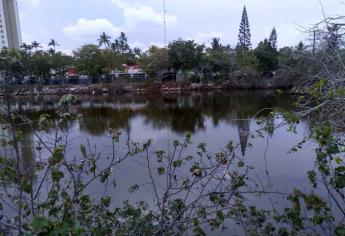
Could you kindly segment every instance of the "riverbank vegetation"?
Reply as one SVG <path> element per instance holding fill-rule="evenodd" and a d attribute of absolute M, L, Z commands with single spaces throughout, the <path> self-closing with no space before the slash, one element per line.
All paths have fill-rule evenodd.
<path fill-rule="evenodd" d="M 30 44 L 24 43 L 20 50 L 12 50 L 4 49 L 1 53 L 0 68 L 9 74 L 1 76 L 13 84 L 59 84 L 65 82 L 68 76 L 84 75 L 88 77 L 90 83 L 112 82 L 117 73 L 126 73 L 125 65 L 138 65 L 145 74 L 148 81 L 174 80 L 197 83 L 211 81 L 225 81 L 229 87 L 238 88 L 273 88 L 282 87 L 289 88 L 303 84 L 306 77 L 315 74 L 320 66 L 314 61 L 321 60 L 323 53 L 323 48 L 317 48 L 317 41 L 310 44 L 300 43 L 293 47 L 286 47 L 278 48 L 279 32 L 273 27 L 272 32 L 255 47 L 252 46 L 248 13 L 244 7 L 238 37 L 237 45 L 223 45 L 220 38 L 210 38 L 210 45 L 199 44 L 192 40 L 178 39 L 170 43 L 165 47 L 151 46 L 147 49 L 131 48 L 125 33 L 121 33 L 118 38 L 113 39 L 104 32 L 100 36 L 96 44 L 88 44 L 74 50 L 72 54 L 66 54 L 58 50 L 60 45 L 53 39 L 49 44 L 49 48 L 43 48 L 41 44 L 35 41 Z M 338 46 L 337 52 L 340 56 L 344 57 L 344 50 Z M 335 29 L 329 29 L 328 35 L 335 33 Z M 24 78 L 35 78 L 30 80 Z"/>

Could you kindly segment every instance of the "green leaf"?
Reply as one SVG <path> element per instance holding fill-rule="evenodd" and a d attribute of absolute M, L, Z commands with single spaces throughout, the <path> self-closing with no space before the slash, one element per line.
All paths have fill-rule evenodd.
<path fill-rule="evenodd" d="M 239 162 L 238 163 L 238 167 L 244 167 L 245 165 L 246 164 L 242 161 L 241 161 Z"/>
<path fill-rule="evenodd" d="M 182 160 L 177 160 L 173 162 L 173 167 L 176 168 L 181 167 L 183 162 Z"/>
<path fill-rule="evenodd" d="M 49 229 L 50 223 L 48 219 L 44 217 L 35 217 L 32 222 L 32 227 L 34 232 L 37 233 L 48 233 Z"/>
<path fill-rule="evenodd" d="M 42 114 L 39 118 L 38 124 L 41 129 L 46 130 L 52 127 L 53 123 L 50 115 L 46 114 Z"/>
<path fill-rule="evenodd" d="M 345 166 L 342 166 L 335 168 L 335 188 L 340 189 L 345 188 Z"/>
<path fill-rule="evenodd" d="M 77 102 L 77 97 L 71 94 L 66 94 L 68 95 L 64 95 L 60 98 L 59 105 L 59 106 L 67 104 L 73 104 Z"/>
<path fill-rule="evenodd" d="M 29 193 L 31 193 L 32 188 L 31 183 L 27 180 L 26 179 L 23 183 L 23 188 L 24 192 Z"/>
<path fill-rule="evenodd" d="M 165 168 L 164 167 L 160 167 L 156 170 L 158 171 L 158 175 L 164 175 L 165 173 Z"/>
<path fill-rule="evenodd" d="M 173 142 L 173 146 L 176 147 L 180 145 L 179 141 L 178 140 L 174 140 Z"/>
<path fill-rule="evenodd" d="M 289 234 L 288 230 L 284 227 L 280 228 L 279 227 L 278 234 L 280 236 L 289 236 Z"/>
<path fill-rule="evenodd" d="M 335 160 L 337 164 L 341 164 L 343 162 L 341 158 L 340 157 L 336 157 Z"/>
<path fill-rule="evenodd" d="M 111 198 L 107 196 L 107 197 L 102 198 L 102 204 L 107 207 L 109 207 L 110 206 Z"/>
<path fill-rule="evenodd" d="M 218 221 L 223 222 L 224 220 L 224 215 L 222 211 L 218 211 L 216 212 L 216 216 L 218 220 Z"/>
<path fill-rule="evenodd" d="M 49 159 L 49 163 L 52 167 L 53 166 L 61 162 L 64 158 L 63 154 L 64 152 L 64 147 L 62 146 L 60 146 L 58 147 L 53 150 L 53 154 L 51 158 Z"/>
<path fill-rule="evenodd" d="M 201 150 L 202 152 L 206 152 L 206 143 L 201 143 L 199 144 L 198 144 L 197 148 Z"/>
<path fill-rule="evenodd" d="M 192 136 L 193 135 L 189 132 L 185 134 L 185 138 L 187 143 L 190 143 Z"/>
<path fill-rule="evenodd" d="M 101 175 L 100 176 L 100 181 L 101 183 L 105 183 L 108 179 L 111 173 L 111 170 L 108 169 L 108 170 L 103 171 Z"/>
<path fill-rule="evenodd" d="M 310 181 L 313 185 L 314 188 L 318 187 L 317 186 L 316 178 L 316 174 L 315 171 L 308 171 L 308 177 Z"/>
<path fill-rule="evenodd" d="M 64 173 L 60 171 L 56 170 L 52 170 L 51 173 L 52 180 L 55 182 L 59 182 L 64 176 Z"/>
<path fill-rule="evenodd" d="M 87 156 L 86 148 L 85 145 L 81 144 L 80 147 L 81 152 L 84 158 L 88 157 Z"/>
<path fill-rule="evenodd" d="M 345 225 L 340 225 L 336 227 L 335 234 L 338 236 L 345 236 Z"/>

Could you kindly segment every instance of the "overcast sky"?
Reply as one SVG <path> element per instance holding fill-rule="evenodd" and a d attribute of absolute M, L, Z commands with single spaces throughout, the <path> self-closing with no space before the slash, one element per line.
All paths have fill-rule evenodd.
<path fill-rule="evenodd" d="M 115 38 L 122 31 L 128 34 L 130 45 L 146 49 L 150 44 L 163 45 L 164 41 L 162 0 L 33 0 L 18 0 L 23 42 L 29 43 L 35 40 L 46 45 L 50 39 L 55 38 L 61 45 L 61 49 L 68 51 L 86 43 L 95 43 L 100 33 L 105 32 Z M 269 36 L 271 30 L 275 26 L 278 33 L 279 46 L 292 46 L 305 37 L 301 32 L 301 27 L 307 27 L 323 18 L 319 0 L 166 0 L 167 10 L 167 37 L 169 42 L 177 38 L 192 39 L 199 43 L 208 43 L 212 37 L 220 37 L 223 44 L 236 45 L 239 25 L 243 6 L 246 5 L 248 13 L 252 36 L 252 42 L 255 47 L 259 41 Z M 322 0 L 325 13 L 332 16 L 345 14 L 345 0 Z"/>

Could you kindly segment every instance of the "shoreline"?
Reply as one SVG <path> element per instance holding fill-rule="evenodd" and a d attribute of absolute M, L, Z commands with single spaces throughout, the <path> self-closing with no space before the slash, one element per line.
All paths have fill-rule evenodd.
<path fill-rule="evenodd" d="M 275 84 L 265 85 L 266 84 L 260 86 L 251 84 L 232 84 L 227 81 L 222 82 L 211 82 L 199 84 L 200 83 L 182 82 L 125 82 L 117 84 L 103 84 L 81 85 L 75 85 L 71 84 L 65 85 L 32 85 L 8 86 L 7 89 L 11 96 L 20 96 L 24 97 L 29 96 L 54 95 L 74 94 L 87 95 L 116 95 L 126 93 L 136 93 L 140 94 L 155 93 L 169 93 L 196 92 L 224 91 L 239 90 L 278 90 L 276 89 L 285 90 L 290 90 L 292 86 L 280 86 Z M 4 96 L 6 90 L 2 89 L 0 96 Z"/>

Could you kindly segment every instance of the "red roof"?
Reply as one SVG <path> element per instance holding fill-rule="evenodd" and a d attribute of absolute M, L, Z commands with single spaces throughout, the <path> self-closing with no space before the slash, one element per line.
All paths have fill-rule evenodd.
<path fill-rule="evenodd" d="M 127 69 L 141 69 L 140 65 L 128 65 L 124 64 L 123 67 Z"/>
<path fill-rule="evenodd" d="M 67 73 L 69 76 L 73 76 L 77 75 L 77 72 L 75 68 L 69 68 L 67 72 Z"/>

